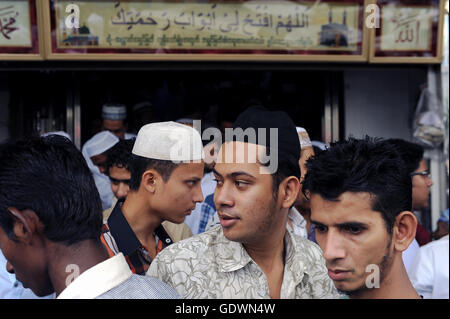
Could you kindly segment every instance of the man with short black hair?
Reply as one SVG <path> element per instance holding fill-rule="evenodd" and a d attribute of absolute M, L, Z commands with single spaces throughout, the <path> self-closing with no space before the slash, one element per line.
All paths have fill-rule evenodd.
<path fill-rule="evenodd" d="M 114 298 L 177 298 L 176 294 L 170 287 L 154 278 L 146 278 L 132 274 L 122 253 L 110 258 L 100 239 L 102 222 L 101 211 L 101 202 L 91 174 L 81 154 L 68 139 L 55 135 L 47 137 L 7 143 L 0 146 L 0 247 L 7 261 L 7 270 L 12 273 L 38 296 L 44 296 L 54 292 L 58 298 Z"/>
<path fill-rule="evenodd" d="M 194 128 L 174 122 L 160 122 L 148 124 L 142 127 L 133 146 L 129 167 L 130 177 L 129 189 L 125 202 L 118 201 L 104 225 L 102 233 L 102 241 L 107 248 L 110 256 L 121 252 L 126 256 L 129 266 L 134 273 L 144 275 L 152 261 L 160 251 L 174 242 L 188 237 L 192 234 L 188 227 L 182 223 L 195 207 L 196 203 L 203 201 L 203 197 L 200 185 L 204 167 L 203 158 L 203 149 L 200 135 Z"/>
<path fill-rule="evenodd" d="M 402 254 L 414 239 L 417 221 L 411 211 L 412 195 L 411 177 L 395 147 L 386 142 L 367 138 L 359 140 L 353 138 L 335 143 L 327 150 L 318 154 L 307 162 L 307 170 L 302 188 L 311 203 L 311 221 L 315 228 L 316 240 L 322 249 L 330 278 L 334 281 L 336 288 L 354 298 L 374 299 L 379 298 L 420 298 L 409 280 L 402 258 Z"/>
<path fill-rule="evenodd" d="M 105 174 L 109 177 L 111 190 L 113 192 L 114 196 L 111 207 L 103 211 L 103 215 L 104 219 L 107 219 L 118 201 L 124 201 L 128 193 L 131 179 L 131 174 L 129 169 L 132 157 L 132 150 L 135 140 L 136 139 L 130 139 L 126 140 L 121 140 L 108 151 L 108 156 L 106 162 L 106 169 Z"/>
<path fill-rule="evenodd" d="M 299 237 L 287 228 L 288 215 L 296 200 L 300 187 L 300 170 L 299 166 L 300 144 L 296 129 L 291 119 L 283 112 L 271 112 L 258 108 L 250 108 L 239 116 L 233 125 L 234 137 L 227 139 L 221 146 L 214 169 L 214 174 L 217 181 L 214 199 L 221 225 L 201 234 L 172 245 L 161 252 L 152 263 L 147 275 L 154 276 L 174 287 L 183 298 L 261 298 L 335 298 L 339 296 L 327 274 L 324 261 L 318 246 L 305 238 Z M 270 149 L 270 160 L 266 161 L 266 153 Z M 248 136 L 239 132 L 250 132 Z"/>

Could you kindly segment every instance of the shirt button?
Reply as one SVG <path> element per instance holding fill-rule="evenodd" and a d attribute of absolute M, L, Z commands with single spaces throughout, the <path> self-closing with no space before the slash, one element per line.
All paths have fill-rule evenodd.
<path fill-rule="evenodd" d="M 167 238 L 166 240 L 165 240 L 168 245 L 171 241 L 172 240 Z"/>
<path fill-rule="evenodd" d="M 15 281 L 14 283 L 14 287 L 18 287 L 19 284 L 18 281 Z"/>

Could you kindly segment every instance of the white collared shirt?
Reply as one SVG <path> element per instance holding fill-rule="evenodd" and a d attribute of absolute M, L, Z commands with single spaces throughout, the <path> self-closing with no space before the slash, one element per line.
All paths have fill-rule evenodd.
<path fill-rule="evenodd" d="M 449 299 L 449 234 L 440 239 L 427 244 L 421 247 L 420 248 L 413 263 L 409 274 L 411 282 L 418 293 L 426 299 Z"/>
<path fill-rule="evenodd" d="M 156 256 L 146 275 L 157 277 L 176 289 L 183 298 L 194 299 L 214 298 L 227 299 L 239 298 L 244 299 L 270 299 L 267 277 L 256 263 L 251 258 L 241 243 L 228 240 L 224 235 L 221 226 L 217 226 L 209 231 L 171 245 Z M 328 275 L 326 266 L 319 247 L 308 240 L 295 235 L 287 229 L 284 240 L 286 252 L 284 273 L 280 296 L 285 299 L 322 298 L 341 298 Z"/>
<path fill-rule="evenodd" d="M 180 298 L 173 289 L 155 278 L 148 278 L 150 277 L 136 275 L 132 273 L 125 258 L 122 253 L 120 253 L 90 268 L 82 273 L 71 282 L 56 299 L 92 299 L 96 298 L 115 299 L 162 298 L 167 299 Z"/>
<path fill-rule="evenodd" d="M 132 273 L 122 253 L 120 253 L 90 268 L 82 273 L 61 292 L 57 299 L 93 299 L 124 282 L 131 277 Z"/>

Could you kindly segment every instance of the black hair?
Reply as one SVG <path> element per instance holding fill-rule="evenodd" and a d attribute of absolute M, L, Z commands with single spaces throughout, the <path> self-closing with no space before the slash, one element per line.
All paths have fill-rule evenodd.
<path fill-rule="evenodd" d="M 300 179 L 301 171 L 299 164 L 299 160 L 301 149 L 299 138 L 294 124 L 291 118 L 284 112 L 279 111 L 275 112 L 270 111 L 256 100 L 250 100 L 246 110 L 240 114 L 233 125 L 233 129 L 240 128 L 244 130 L 250 128 L 255 130 L 256 137 L 259 144 L 260 134 L 265 135 L 265 145 L 268 151 L 272 152 L 271 147 L 271 129 L 276 128 L 278 133 L 277 156 L 278 164 L 276 172 L 272 173 L 272 187 L 273 197 L 276 199 L 281 182 L 290 176 L 294 176 Z M 233 135 L 233 141 L 250 142 L 247 136 L 239 137 Z M 259 128 L 265 128 L 264 133 L 260 133 Z M 262 165 L 269 166 L 271 162 Z"/>
<path fill-rule="evenodd" d="M 101 201 L 91 173 L 80 151 L 66 138 L 56 135 L 46 137 L 8 142 L 0 145 L 0 225 L 10 239 L 14 240 L 12 215 L 7 211 L 8 207 L 15 207 L 20 210 L 30 209 L 34 211 L 44 226 L 44 235 L 51 241 L 69 245 L 88 239 L 99 241 L 102 224 L 102 216 Z"/>
<path fill-rule="evenodd" d="M 373 196 L 372 209 L 381 213 L 386 225 L 389 234 L 392 234 L 396 216 L 403 211 L 411 211 L 412 205 L 412 184 L 410 176 L 403 161 L 393 145 L 381 139 L 374 139 L 367 136 L 363 139 L 350 138 L 347 140 L 331 144 L 330 148 L 308 159 L 306 164 L 307 170 L 303 183 L 303 191 L 307 199 L 312 194 L 318 194 L 324 199 L 330 201 L 337 201 L 341 194 L 345 192 L 368 192 Z"/>
<path fill-rule="evenodd" d="M 181 165 L 168 160 L 163 160 L 151 159 L 132 154 L 130 169 L 129 169 L 131 174 L 130 189 L 134 191 L 138 191 L 141 183 L 142 176 L 146 170 L 152 169 L 156 170 L 163 178 L 164 182 L 168 181 L 174 169 Z"/>
<path fill-rule="evenodd" d="M 424 155 L 424 150 L 422 146 L 418 144 L 410 142 L 400 139 L 387 139 L 386 142 L 392 144 L 395 148 L 401 157 L 404 161 L 409 173 L 413 173 L 419 166 L 422 159 Z"/>
<path fill-rule="evenodd" d="M 286 158 L 280 156 L 278 160 L 278 167 L 275 173 L 272 174 L 272 186 L 273 196 L 275 200 L 277 200 L 279 187 L 282 181 L 288 177 L 294 176 L 300 179 L 301 173 L 301 169 L 298 162 L 296 163 L 291 160 L 287 160 Z M 270 163 L 266 164 L 263 165 L 268 167 Z"/>
<path fill-rule="evenodd" d="M 110 167 L 116 166 L 120 168 L 124 168 L 130 171 L 130 167 L 132 156 L 132 150 L 134 145 L 135 139 L 134 137 L 133 139 L 121 140 L 117 143 L 110 149 L 106 153 L 107 157 L 106 166 L 106 175 L 109 175 Z"/>

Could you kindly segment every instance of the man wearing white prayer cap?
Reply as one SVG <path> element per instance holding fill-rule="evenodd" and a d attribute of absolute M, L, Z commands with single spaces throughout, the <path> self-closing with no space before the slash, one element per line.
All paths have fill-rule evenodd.
<path fill-rule="evenodd" d="M 63 131 L 50 131 L 52 132 L 48 132 L 41 134 L 41 137 L 46 137 L 52 135 L 57 135 L 62 136 L 70 140 L 71 142 L 72 140 L 70 136 L 67 132 Z"/>
<path fill-rule="evenodd" d="M 200 183 L 204 173 L 204 155 L 202 142 L 199 132 L 193 128 L 176 122 L 158 122 L 145 125 L 140 129 L 132 151 L 132 158 L 129 167 L 131 174 L 130 189 L 124 202 L 117 203 L 104 226 L 101 240 L 107 248 L 110 255 L 121 253 L 125 255 L 130 268 L 133 273 L 144 275 L 155 257 L 162 249 L 173 243 L 172 239 L 161 224 L 166 221 L 181 225 L 197 204 L 203 201 L 203 197 Z"/>
<path fill-rule="evenodd" d="M 127 127 L 127 113 L 126 106 L 122 104 L 109 103 L 103 105 L 102 110 L 102 130 L 108 130 L 119 138 L 122 139 L 129 139 L 135 137 L 135 135 L 130 133 L 126 133 Z"/>
<path fill-rule="evenodd" d="M 119 142 L 119 138 L 110 132 L 108 131 L 103 131 L 96 134 L 82 146 L 82 153 L 93 175 L 95 183 L 101 198 L 102 204 L 102 209 L 106 209 L 112 206 L 113 193 L 110 186 L 110 180 L 105 174 L 107 157 L 106 152 Z"/>

